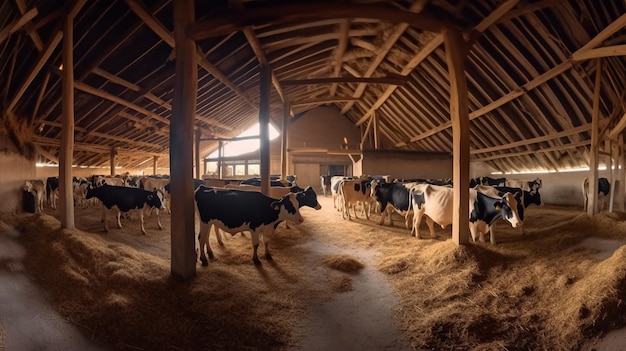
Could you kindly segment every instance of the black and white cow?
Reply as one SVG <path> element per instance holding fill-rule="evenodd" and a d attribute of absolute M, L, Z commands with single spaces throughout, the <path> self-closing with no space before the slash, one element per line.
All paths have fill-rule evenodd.
<path fill-rule="evenodd" d="M 511 179 L 507 179 L 503 186 L 509 187 L 520 188 L 523 190 L 531 192 L 538 191 L 542 186 L 542 181 L 539 177 L 534 180 L 530 180 Z"/>
<path fill-rule="evenodd" d="M 470 180 L 470 188 L 474 188 L 477 185 L 502 186 L 505 186 L 507 179 L 503 177 L 504 178 L 493 178 L 486 176 L 481 176 L 483 177 L 474 178 Z"/>
<path fill-rule="evenodd" d="M 605 197 L 609 195 L 611 187 L 611 185 L 608 179 L 601 176 L 598 180 L 598 202 L 599 200 L 598 208 L 601 212 L 603 210 L 605 201 Z M 583 211 L 587 211 L 588 204 L 589 188 L 589 182 L 588 178 L 583 179 L 582 192 L 583 190 L 584 204 Z"/>
<path fill-rule="evenodd" d="M 56 203 L 59 197 L 59 181 L 58 177 L 48 177 L 46 181 L 46 193 L 48 204 L 52 207 L 50 208 L 56 209 L 57 207 Z"/>
<path fill-rule="evenodd" d="M 250 231 L 253 249 L 253 262 L 257 265 L 261 264 L 257 254 L 260 235 L 263 235 L 266 259 L 272 259 L 269 249 L 269 244 L 274 234 L 276 226 L 285 219 L 301 224 L 304 220 L 300 214 L 296 194 L 289 193 L 279 200 L 271 198 L 259 192 L 252 192 L 237 190 L 219 190 L 201 185 L 195 192 L 195 200 L 200 219 L 200 232 L 198 236 L 199 243 L 200 259 L 203 266 L 208 266 L 208 261 L 203 247 L 207 246 L 209 257 L 213 255 L 208 244 L 210 228 L 214 226 L 233 235 L 242 231 Z"/>
<path fill-rule="evenodd" d="M 325 195 L 326 197 L 326 192 L 331 190 L 331 180 L 332 176 L 328 175 L 323 175 L 321 176 L 320 177 L 320 182 L 324 197 Z"/>
<path fill-rule="evenodd" d="M 377 180 L 373 180 L 371 183 L 371 194 L 380 205 L 381 217 L 378 225 L 384 225 L 385 217 L 389 217 L 390 225 L 393 225 L 391 216 L 394 210 L 403 217 L 405 218 L 405 226 L 409 230 L 413 213 L 411 209 L 410 189 L 418 182 L 403 182 L 385 183 L 379 184 Z"/>
<path fill-rule="evenodd" d="M 163 201 L 163 194 L 161 190 L 149 191 L 137 188 L 114 186 L 106 184 L 96 187 L 91 186 L 87 190 L 86 199 L 97 198 L 102 202 L 102 218 L 104 222 L 105 231 L 108 232 L 107 210 L 116 210 L 118 228 L 122 228 L 120 217 L 122 212 L 127 212 L 131 210 L 138 210 L 141 223 L 141 230 L 142 234 L 146 234 L 144 223 L 144 209 L 155 208 L 165 212 Z M 163 229 L 159 217 L 157 210 L 157 223 L 159 229 Z"/>
<path fill-rule="evenodd" d="M 469 189 L 469 227 L 474 243 L 478 237 L 480 242 L 485 242 L 484 235 L 490 232 L 492 224 L 498 219 L 502 217 L 509 221 L 514 228 L 523 225 L 517 211 L 517 201 L 512 193 L 505 193 L 502 197 L 496 198 L 488 196 L 473 189 Z M 453 219 L 453 188 L 428 184 L 418 184 L 411 191 L 412 208 L 414 212 L 412 235 L 420 239 L 419 228 L 422 217 L 426 215 L 431 238 L 435 236 L 433 222 L 438 224 L 443 228 L 451 224 Z M 495 237 L 491 235 L 491 244 L 495 244 Z"/>

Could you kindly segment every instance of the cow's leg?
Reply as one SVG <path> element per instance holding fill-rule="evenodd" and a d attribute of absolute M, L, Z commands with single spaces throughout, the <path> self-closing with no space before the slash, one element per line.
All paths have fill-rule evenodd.
<path fill-rule="evenodd" d="M 101 222 L 103 222 L 105 231 L 106 232 L 108 233 L 109 231 L 107 217 L 108 208 L 107 210 L 103 203 L 102 208 L 102 213 Z"/>
<path fill-rule="evenodd" d="M 493 227 L 488 227 L 488 232 L 490 236 L 490 243 L 493 245 L 497 244 L 496 243 L 495 234 L 493 230 Z"/>
<path fill-rule="evenodd" d="M 258 230 L 251 230 L 251 235 L 253 250 L 253 254 L 252 258 L 255 265 L 260 265 L 261 263 L 259 259 L 257 254 L 259 243 L 259 235 L 260 235 Z"/>
<path fill-rule="evenodd" d="M 144 214 L 142 209 L 139 209 L 139 214 L 141 226 L 141 230 L 142 234 L 146 235 L 146 231 L 144 225 Z M 157 214 L 157 221 L 158 219 L 158 212 Z"/>
<path fill-rule="evenodd" d="M 421 221 L 422 215 L 423 217 L 423 212 L 419 211 L 418 213 L 414 214 L 413 222 L 413 226 L 411 230 L 411 235 L 418 238 L 419 239 L 421 238 L 419 232 L 419 228 Z"/>
<path fill-rule="evenodd" d="M 118 208 L 118 210 L 116 210 L 116 214 L 118 229 L 122 229 L 121 220 L 121 212 Z"/>
<path fill-rule="evenodd" d="M 381 217 L 378 224 L 380 225 L 384 225 L 385 219 L 387 208 L 383 209 L 382 209 L 381 213 Z"/>
<path fill-rule="evenodd" d="M 265 258 L 269 261 L 273 260 L 272 256 L 270 252 L 269 247 L 270 237 L 265 235 L 263 235 L 264 246 L 265 252 Z"/>
<path fill-rule="evenodd" d="M 160 209 L 155 209 L 156 216 L 158 228 L 159 230 L 163 230 L 163 227 L 160 221 L 159 210 Z M 151 208 L 152 210 L 152 207 Z"/>
<path fill-rule="evenodd" d="M 213 259 L 213 254 L 208 243 L 208 238 L 210 229 L 210 225 L 201 221 L 200 224 L 200 231 L 198 235 L 198 244 L 200 259 L 202 266 L 208 266 L 208 262 L 207 258 L 205 254 L 205 246 L 207 246 L 209 257 Z"/>
<path fill-rule="evenodd" d="M 426 221 L 427 225 L 429 229 L 430 237 L 432 238 L 436 238 L 436 236 L 434 230 L 434 222 L 431 218 L 427 216 Z"/>
<path fill-rule="evenodd" d="M 221 247 L 224 247 L 224 244 L 222 240 L 221 231 L 215 225 L 214 228 L 215 233 L 218 243 Z"/>
<path fill-rule="evenodd" d="M 405 214 L 405 225 L 406 229 L 410 229 L 410 223 L 412 222 L 413 212 L 409 210 Z"/>

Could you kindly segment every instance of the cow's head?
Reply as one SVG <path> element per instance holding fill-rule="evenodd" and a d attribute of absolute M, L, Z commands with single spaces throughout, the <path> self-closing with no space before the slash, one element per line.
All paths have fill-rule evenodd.
<path fill-rule="evenodd" d="M 317 199 L 317 195 L 311 186 L 309 186 L 303 190 L 296 193 L 296 198 L 298 202 L 300 208 L 306 206 L 313 208 L 316 210 L 320 210 L 322 208 Z"/>
<path fill-rule="evenodd" d="M 165 199 L 164 192 L 162 189 L 157 189 L 153 191 L 146 197 L 146 204 L 147 206 L 156 208 L 160 210 L 161 211 L 167 211 Z"/>
<path fill-rule="evenodd" d="M 299 211 L 299 206 L 298 202 L 296 198 L 296 194 L 292 193 L 288 193 L 279 200 L 271 202 L 270 206 L 276 211 L 278 211 L 278 220 L 289 220 L 298 224 L 303 222 L 304 220 Z"/>
<path fill-rule="evenodd" d="M 496 210 L 500 211 L 503 218 L 511 223 L 512 227 L 516 228 L 522 226 L 523 221 L 518 212 L 518 203 L 521 199 L 521 193 L 517 193 L 513 194 L 507 191 L 502 197 L 501 201 L 495 203 Z"/>
<path fill-rule="evenodd" d="M 31 182 L 27 180 L 26 182 L 25 180 L 25 182 L 23 190 L 27 192 L 31 192 L 33 190 L 33 186 Z"/>

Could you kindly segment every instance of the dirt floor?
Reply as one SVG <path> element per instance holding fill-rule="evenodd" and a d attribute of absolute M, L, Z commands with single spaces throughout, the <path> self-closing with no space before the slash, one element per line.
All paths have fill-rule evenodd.
<path fill-rule="evenodd" d="M 197 266 L 197 276 L 189 283 L 175 282 L 169 275 L 169 215 L 161 218 L 166 230 L 158 231 L 154 218 L 146 220 L 147 235 L 141 235 L 137 219 L 123 220 L 124 229 L 116 229 L 111 219 L 111 233 L 103 233 L 99 208 L 76 209 L 77 230 L 61 230 L 52 210 L 46 210 L 47 215 L 3 215 L 0 219 L 0 302 L 0 349 L 85 349 L 85 343 L 104 349 L 136 350 L 159 349 L 374 350 L 624 350 L 626 335 L 618 330 L 626 325 L 626 245 L 626 214 L 602 214 L 589 219 L 577 208 L 549 206 L 528 208 L 525 237 L 502 221 L 495 225 L 499 245 L 477 244 L 459 247 L 450 242 L 450 228 L 437 230 L 437 239 L 413 239 L 397 215 L 393 226 L 378 226 L 379 215 L 347 222 L 334 210 L 331 198 L 319 197 L 323 210 L 302 209 L 305 223 L 287 230 L 281 224 L 271 245 L 274 261 L 266 261 L 260 248 L 261 267 L 252 265 L 249 235 L 225 235 L 225 247 L 218 246 L 212 234 L 211 243 L 217 258 L 206 267 Z M 31 321 L 31 328 L 19 326 L 17 315 Z"/>

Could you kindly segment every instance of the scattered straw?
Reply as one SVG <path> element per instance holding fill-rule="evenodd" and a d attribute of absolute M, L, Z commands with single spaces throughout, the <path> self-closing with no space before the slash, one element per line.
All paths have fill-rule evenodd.
<path fill-rule="evenodd" d="M 365 267 L 363 263 L 351 256 L 347 255 L 330 255 L 323 258 L 323 264 L 330 268 L 338 270 L 347 273 L 354 274 Z"/>

